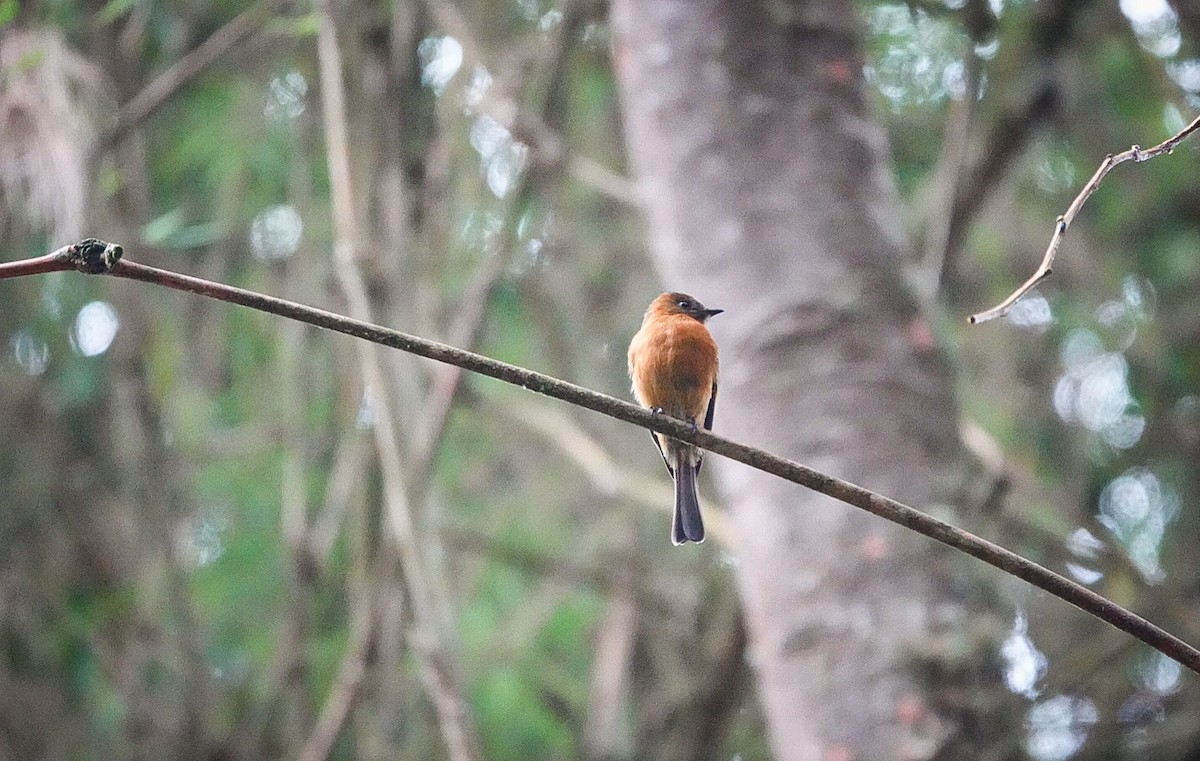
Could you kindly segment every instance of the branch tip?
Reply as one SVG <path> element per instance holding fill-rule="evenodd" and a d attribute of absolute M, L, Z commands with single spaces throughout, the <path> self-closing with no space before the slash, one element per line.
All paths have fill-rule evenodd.
<path fill-rule="evenodd" d="M 123 255 L 123 249 L 120 245 L 108 242 L 95 238 L 88 238 L 80 242 L 68 246 L 65 252 L 67 260 L 75 269 L 88 274 L 108 274 Z"/>
<path fill-rule="evenodd" d="M 968 323 L 974 325 L 1003 315 L 1036 284 L 1051 275 L 1051 265 L 1062 238 L 1084 203 L 1096 190 L 1101 182 L 1116 165 L 1127 161 L 1144 162 L 1163 154 L 1171 154 L 1176 145 L 1200 128 L 1200 115 L 1190 124 L 1162 143 L 1145 150 L 1138 144 L 1133 144 L 1130 149 L 1118 155 L 1107 154 L 1093 176 L 1084 186 L 1065 212 L 1056 218 L 1055 229 L 1038 270 L 1021 286 L 997 306 L 968 318 Z"/>

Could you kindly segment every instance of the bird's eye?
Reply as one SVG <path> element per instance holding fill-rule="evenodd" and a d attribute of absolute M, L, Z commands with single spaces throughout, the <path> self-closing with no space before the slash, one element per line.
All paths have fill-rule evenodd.
<path fill-rule="evenodd" d="M 677 302 L 677 305 L 682 309 L 686 310 L 691 308 L 691 302 L 685 299 Z"/>

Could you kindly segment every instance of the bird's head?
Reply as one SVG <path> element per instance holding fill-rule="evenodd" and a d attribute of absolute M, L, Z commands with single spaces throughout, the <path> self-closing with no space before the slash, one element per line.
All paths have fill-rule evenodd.
<path fill-rule="evenodd" d="M 650 307 L 650 313 L 660 315 L 683 315 L 691 317 L 704 324 L 708 318 L 725 311 L 721 309 L 709 309 L 692 296 L 677 292 L 668 292 L 660 295 L 652 303 Z"/>

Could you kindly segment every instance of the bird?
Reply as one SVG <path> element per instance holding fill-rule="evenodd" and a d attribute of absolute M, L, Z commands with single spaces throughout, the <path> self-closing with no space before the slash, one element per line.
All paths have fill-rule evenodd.
<path fill-rule="evenodd" d="M 628 352 L 628 369 L 635 399 L 656 414 L 665 414 L 691 424 L 693 430 L 701 425 L 706 431 L 712 428 L 718 385 L 718 349 L 704 322 L 725 310 L 707 308 L 691 295 L 668 291 L 656 297 L 645 312 L 640 328 L 632 338 Z M 671 538 L 674 545 L 704 541 L 704 530 L 696 489 L 696 477 L 701 467 L 702 451 L 697 447 L 652 431 L 652 437 L 675 484 L 675 495 Z"/>

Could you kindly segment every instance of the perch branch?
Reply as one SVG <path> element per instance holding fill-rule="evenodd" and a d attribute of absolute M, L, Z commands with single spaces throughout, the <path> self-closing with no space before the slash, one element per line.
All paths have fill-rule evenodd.
<path fill-rule="evenodd" d="M 1145 150 L 1136 144 L 1120 154 L 1106 156 L 1094 174 L 1072 202 L 1064 214 L 1058 217 L 1050 242 L 1039 266 L 1027 280 L 1009 296 L 993 308 L 972 315 L 969 319 L 969 324 L 977 324 L 1006 315 L 1016 303 L 1039 283 L 1051 274 L 1054 259 L 1064 237 L 1086 200 L 1094 193 L 1107 174 L 1118 165 L 1129 161 L 1142 162 L 1173 151 L 1178 145 L 1200 127 L 1200 115 L 1181 131 L 1158 145 Z"/>
<path fill-rule="evenodd" d="M 121 247 L 92 238 L 63 248 L 40 261 L 36 269 L 28 262 L 0 263 L 0 279 L 33 272 L 69 269 L 142 281 L 191 292 L 285 317 L 463 368 L 681 440 L 842 501 L 959 550 L 1031 584 L 1118 628 L 1200 675 L 1200 651 L 1169 632 L 1096 593 L 1009 550 L 889 498 L 770 453 L 725 439 L 678 420 L 543 374 L 429 340 L 307 306 L 239 288 L 163 270 L 121 259 Z"/>

